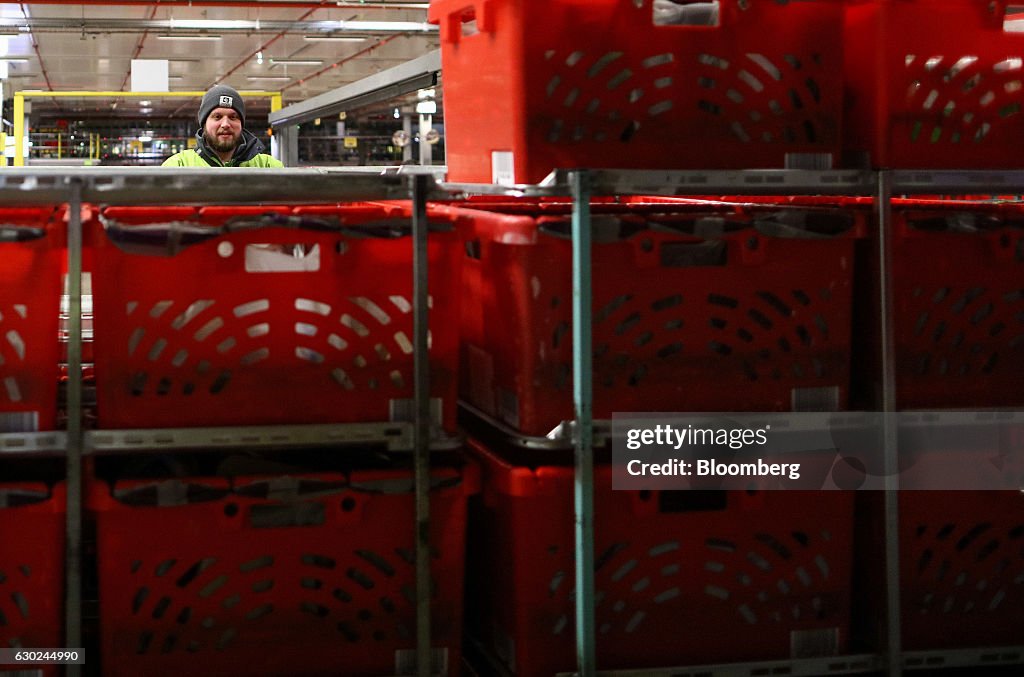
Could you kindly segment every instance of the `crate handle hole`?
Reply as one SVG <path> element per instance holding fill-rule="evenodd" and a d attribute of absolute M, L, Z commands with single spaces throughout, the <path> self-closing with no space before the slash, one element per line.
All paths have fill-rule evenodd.
<path fill-rule="evenodd" d="M 652 6 L 653 26 L 719 26 L 720 0 L 654 0 Z M 747 9 L 744 5 L 740 9 Z"/>
<path fill-rule="evenodd" d="M 470 37 L 479 33 L 479 29 L 477 23 L 474 9 L 466 9 L 459 15 L 460 27 L 460 33 L 462 37 Z"/>

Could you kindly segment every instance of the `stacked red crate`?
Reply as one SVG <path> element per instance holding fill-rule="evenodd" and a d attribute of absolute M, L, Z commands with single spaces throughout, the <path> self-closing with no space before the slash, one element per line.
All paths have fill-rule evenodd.
<path fill-rule="evenodd" d="M 54 206 L 4 207 L 0 211 L 0 334 L 0 432 L 28 432 L 54 429 L 56 421 L 59 349 L 58 320 L 60 309 L 62 260 L 65 238 L 64 209 Z"/>
<path fill-rule="evenodd" d="M 980 2 L 976 0 L 850 0 L 846 5 L 844 78 L 847 86 L 844 126 L 846 150 L 869 154 L 872 166 L 890 168 L 991 168 L 1017 168 L 1024 145 L 1024 90 L 1021 85 L 1024 70 L 1024 35 L 1003 28 L 1007 0 Z"/>
<path fill-rule="evenodd" d="M 617 0 L 433 0 L 429 20 L 440 25 L 444 89 L 447 164 L 451 181 L 536 183 L 557 167 L 720 168 L 782 167 L 796 155 L 811 154 L 819 167 L 839 160 L 842 107 L 842 3 L 829 1 L 794 3 L 722 1 L 718 19 L 709 25 L 663 22 L 652 4 Z"/>
<path fill-rule="evenodd" d="M 103 229 L 94 224 L 97 259 L 102 262 L 94 272 L 96 378 L 100 426 L 116 428 L 347 422 L 411 420 L 413 384 L 413 282 L 409 208 L 397 205 L 345 204 L 296 207 L 106 207 L 102 213 Z M 430 353 L 433 414 L 448 429 L 454 429 L 460 270 L 454 232 L 443 223 L 428 244 L 430 297 Z"/>
<path fill-rule="evenodd" d="M 597 664 L 600 669 L 634 669 L 842 654 L 849 647 L 853 509 L 853 492 L 798 492 L 612 491 L 611 465 L 595 465 L 594 497 L 595 589 Z M 482 443 L 471 444 L 483 464 L 483 490 L 479 509 L 471 512 L 469 579 L 474 632 L 483 638 L 487 649 L 518 676 L 546 675 L 575 669 L 574 590 L 574 478 L 572 465 L 519 465 Z"/>
<path fill-rule="evenodd" d="M 121 480 L 110 487 L 96 483 L 89 500 L 96 517 L 102 663 L 104 675 L 181 674 L 194 672 L 199 664 L 206 675 L 244 675 L 403 674 L 414 665 L 416 628 L 415 503 L 412 474 L 407 470 L 363 470 L 346 473 L 299 474 L 293 477 L 242 476 L 231 481 L 215 477 L 151 482 Z M 438 674 L 458 674 L 461 652 L 463 581 L 467 497 L 478 490 L 478 469 L 472 464 L 460 469 L 432 469 L 430 540 L 432 594 L 431 607 L 433 662 Z"/>
<path fill-rule="evenodd" d="M 0 482 L 0 646 L 7 648 L 59 648 L 65 646 L 62 640 L 64 623 L 63 609 L 64 591 L 65 496 L 63 484 L 52 488 L 40 483 Z M 57 666 L 34 666 L 32 670 L 40 670 L 43 677 L 54 677 L 60 672 Z M 0 671 L 14 669 L 10 666 L 0 666 Z"/>
<path fill-rule="evenodd" d="M 865 215 L 838 208 L 747 208 L 681 201 L 624 206 L 594 202 L 594 242 L 591 259 L 593 291 L 594 417 L 609 419 L 613 411 L 699 411 L 834 410 L 846 407 L 849 389 L 854 242 L 865 233 Z M 461 398 L 524 435 L 545 435 L 560 422 L 572 418 L 571 243 L 564 207 L 538 205 L 532 214 L 436 208 L 437 213 L 456 212 L 469 237 L 464 271 L 466 295 L 461 331 L 463 363 Z"/>

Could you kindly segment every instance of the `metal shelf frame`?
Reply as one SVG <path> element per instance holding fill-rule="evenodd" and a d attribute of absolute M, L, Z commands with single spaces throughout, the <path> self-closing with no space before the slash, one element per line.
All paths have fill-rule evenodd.
<path fill-rule="evenodd" d="M 1024 656 L 1018 647 L 970 650 L 904 653 L 901 648 L 896 427 L 894 417 L 886 416 L 884 434 L 886 478 L 884 511 L 886 644 L 877 655 L 631 671 L 595 671 L 594 611 L 585 601 L 593 599 L 593 511 L 591 491 L 594 441 L 607 441 L 607 422 L 592 421 L 591 364 L 591 339 L 589 195 L 794 195 L 801 194 L 873 196 L 878 226 L 877 250 L 880 266 L 877 294 L 880 311 L 881 373 L 877 375 L 880 394 L 879 410 L 896 412 L 895 386 L 892 269 L 892 224 L 891 199 L 894 194 L 1003 193 L 1024 189 L 1024 171 L 802 170 L 743 170 L 679 171 L 606 169 L 602 170 L 556 170 L 538 185 L 442 184 L 455 197 L 470 195 L 503 195 L 512 197 L 571 196 L 573 201 L 572 222 L 573 254 L 573 365 L 575 421 L 566 423 L 546 438 L 519 438 L 518 445 L 528 449 L 564 448 L 568 440 L 574 445 L 576 464 L 575 486 L 576 584 L 577 671 L 571 674 L 586 677 L 608 675 L 636 677 L 769 675 L 812 675 L 881 672 L 893 676 L 914 668 L 1024 663 Z M 512 441 L 516 437 L 501 426 L 497 429 Z"/>
<path fill-rule="evenodd" d="M 570 196 L 573 200 L 573 243 L 574 401 L 576 420 L 568 435 L 575 447 L 576 471 L 575 495 L 577 563 L 577 656 L 580 675 L 611 674 L 631 677 L 668 675 L 845 674 L 882 671 L 895 675 L 921 668 L 1024 664 L 1024 647 L 905 653 L 900 646 L 897 518 L 899 500 L 893 486 L 887 490 L 885 511 L 887 636 L 880 654 L 658 670 L 596 672 L 594 640 L 592 483 L 594 432 L 590 383 L 589 195 L 816 194 L 875 196 L 879 226 L 878 253 L 882 266 L 878 300 L 881 310 L 881 410 L 895 412 L 891 272 L 891 195 L 896 194 L 991 193 L 1024 192 L 1024 171 L 804 171 L 800 170 L 678 171 L 559 170 L 537 185 L 504 186 L 438 183 L 438 168 L 369 170 L 263 169 L 214 170 L 147 168 L 17 168 L 0 171 L 0 204 L 68 203 L 69 336 L 68 428 L 66 432 L 0 434 L 0 457 L 18 455 L 65 455 L 67 466 L 67 550 L 66 645 L 81 645 L 81 544 L 82 460 L 84 455 L 208 447 L 329 445 L 376 440 L 402 447 L 411 443 L 415 460 L 417 547 L 417 675 L 429 675 L 429 548 L 426 537 L 429 520 L 429 449 L 454 447 L 458 441 L 431 439 L 426 361 L 426 201 L 478 194 L 517 196 Z M 349 201 L 412 198 L 413 212 L 416 422 L 409 424 L 99 431 L 82 431 L 81 310 L 82 203 L 117 204 L 258 204 Z M 887 437 L 886 457 L 895 464 L 895 433 Z M 67 674 L 78 675 L 80 667 L 73 665 Z"/>
<path fill-rule="evenodd" d="M 82 460 L 86 453 L 151 452 L 172 449 L 330 445 L 345 443 L 380 443 L 393 448 L 413 451 L 416 518 L 417 675 L 430 675 L 430 631 L 429 460 L 430 449 L 457 448 L 459 440 L 438 436 L 431 427 L 428 360 L 427 200 L 448 197 L 436 187 L 437 168 L 383 168 L 376 170 L 259 169 L 79 168 L 17 168 L 0 171 L 0 205 L 68 203 L 68 336 L 67 432 L 0 433 L 0 456 L 64 455 L 67 496 L 66 541 L 65 646 L 82 646 Z M 111 205 L 320 203 L 396 199 L 412 199 L 414 358 L 414 422 L 408 423 L 230 428 L 82 431 L 82 203 Z M 67 675 L 80 675 L 82 666 L 68 666 Z"/>

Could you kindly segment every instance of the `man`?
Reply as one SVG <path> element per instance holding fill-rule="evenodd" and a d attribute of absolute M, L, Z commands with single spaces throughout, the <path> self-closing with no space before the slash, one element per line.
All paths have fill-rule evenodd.
<path fill-rule="evenodd" d="M 203 96 L 198 114 L 199 129 L 196 134 L 197 142 L 195 149 L 187 149 L 172 156 L 163 162 L 163 167 L 284 167 L 281 162 L 264 152 L 263 144 L 251 133 L 244 129 L 245 106 L 241 96 L 232 88 L 225 85 L 216 85 Z"/>

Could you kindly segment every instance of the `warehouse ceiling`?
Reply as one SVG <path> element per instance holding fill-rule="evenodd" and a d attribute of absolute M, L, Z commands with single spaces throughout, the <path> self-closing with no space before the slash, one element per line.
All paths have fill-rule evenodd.
<path fill-rule="evenodd" d="M 125 2 L 94 1 L 75 3 L 52 0 L 40 2 L 0 3 L 0 76 L 5 66 L 4 98 L 24 90 L 130 92 L 132 59 L 168 60 L 170 91 L 202 91 L 222 82 L 237 89 L 281 92 L 285 105 L 304 100 L 384 70 L 438 48 L 437 27 L 426 24 L 428 3 L 403 0 L 351 2 L 296 0 L 129 0 Z M 198 98 L 135 98 L 91 97 L 71 98 L 31 97 L 33 114 L 141 118 L 191 117 L 198 106 Z M 269 98 L 246 97 L 250 114 L 265 115 L 269 110 Z"/>

